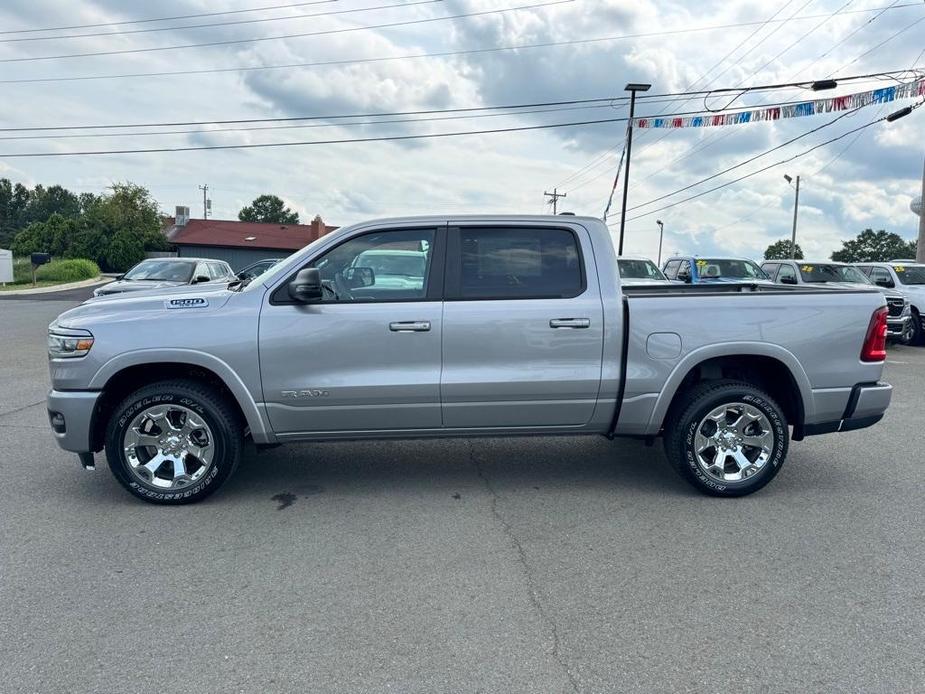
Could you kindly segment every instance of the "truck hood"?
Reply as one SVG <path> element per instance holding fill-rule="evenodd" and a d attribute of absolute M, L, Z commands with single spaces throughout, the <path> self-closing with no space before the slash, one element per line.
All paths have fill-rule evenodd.
<path fill-rule="evenodd" d="M 171 287 L 183 286 L 187 283 L 177 281 L 161 280 L 117 280 L 104 285 L 96 290 L 96 296 L 102 296 L 113 294 L 141 291 L 156 289 L 161 289 Z"/>
<path fill-rule="evenodd" d="M 215 284 L 206 289 L 204 285 L 195 286 L 183 285 L 173 288 L 128 292 L 90 299 L 78 306 L 60 315 L 55 322 L 59 327 L 91 329 L 93 325 L 104 322 L 116 322 L 140 319 L 148 320 L 166 316 L 175 317 L 187 315 L 194 320 L 205 313 L 211 313 L 221 309 L 234 292 L 226 289 L 224 284 Z"/>

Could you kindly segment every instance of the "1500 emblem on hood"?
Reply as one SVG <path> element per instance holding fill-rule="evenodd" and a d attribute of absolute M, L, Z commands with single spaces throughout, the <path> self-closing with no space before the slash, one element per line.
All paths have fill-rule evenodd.
<path fill-rule="evenodd" d="M 209 305 L 207 299 L 200 297 L 194 297 L 190 298 L 176 298 L 165 301 L 165 308 L 170 309 L 199 308 L 207 307 Z"/>

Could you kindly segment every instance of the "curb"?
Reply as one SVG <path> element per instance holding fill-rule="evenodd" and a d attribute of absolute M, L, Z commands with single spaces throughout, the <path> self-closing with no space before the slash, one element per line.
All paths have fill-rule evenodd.
<path fill-rule="evenodd" d="M 112 278 L 104 277 L 98 277 L 93 279 L 44 287 L 19 290 L 0 291 L 0 298 L 7 296 L 18 296 L 51 293 L 94 286 L 104 284 L 112 281 Z"/>

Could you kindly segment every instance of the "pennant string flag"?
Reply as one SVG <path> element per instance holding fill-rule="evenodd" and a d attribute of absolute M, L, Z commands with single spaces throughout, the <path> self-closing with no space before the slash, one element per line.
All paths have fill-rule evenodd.
<path fill-rule="evenodd" d="M 728 113 L 712 114 L 708 113 L 684 117 L 664 117 L 654 118 L 642 117 L 634 119 L 633 126 L 637 128 L 664 128 L 713 127 L 763 121 L 773 121 L 855 109 L 872 104 L 881 104 L 903 99 L 925 96 L 925 78 L 914 81 L 858 93 L 780 106 L 775 106 Z"/>

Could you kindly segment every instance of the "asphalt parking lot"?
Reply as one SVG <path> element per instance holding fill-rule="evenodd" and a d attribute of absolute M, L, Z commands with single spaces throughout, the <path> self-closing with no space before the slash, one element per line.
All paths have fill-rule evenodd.
<path fill-rule="evenodd" d="M 248 454 L 236 476 L 216 495 L 199 505 L 167 509 L 137 502 L 113 481 L 100 455 L 96 473 L 85 472 L 53 442 L 45 417 L 45 326 L 74 301 L 3 300 L 0 305 L 4 345 L 0 374 L 0 689 L 5 692 L 795 692 L 908 692 L 925 690 L 925 484 L 923 476 L 925 348 L 891 347 L 885 378 L 895 385 L 893 404 L 883 422 L 871 429 L 810 439 L 793 445 L 788 461 L 773 483 L 754 496 L 731 501 L 700 496 L 671 472 L 660 449 L 634 441 L 552 438 L 304 444 Z"/>

